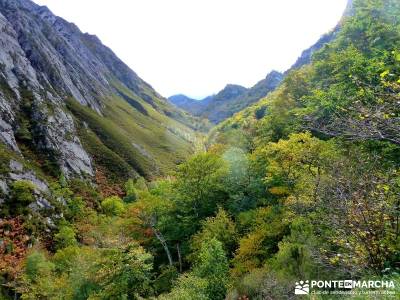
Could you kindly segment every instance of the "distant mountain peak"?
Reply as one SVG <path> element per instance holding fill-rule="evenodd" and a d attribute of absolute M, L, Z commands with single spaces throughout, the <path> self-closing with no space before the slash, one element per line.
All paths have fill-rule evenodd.
<path fill-rule="evenodd" d="M 272 79 L 274 78 L 283 76 L 284 75 L 280 72 L 275 70 L 270 71 L 266 76 L 265 79 Z"/>
<path fill-rule="evenodd" d="M 209 119 L 212 123 L 218 123 L 231 116 L 235 113 L 264 97 L 278 86 L 285 75 L 277 71 L 273 70 L 263 79 L 256 84 L 251 88 L 246 88 L 240 85 L 234 84 L 228 84 L 219 92 L 200 101 L 192 99 L 184 95 L 176 95 L 169 98 L 170 102 L 188 112 L 194 115 Z"/>
<path fill-rule="evenodd" d="M 236 84 L 228 84 L 223 88 L 226 89 L 232 89 L 243 90 L 243 89 L 245 90 L 246 88 L 240 85 Z"/>
<path fill-rule="evenodd" d="M 247 90 L 248 89 L 244 87 L 239 85 L 233 84 L 227 84 L 225 87 L 225 88 L 215 95 L 215 101 L 219 101 L 224 100 L 222 101 L 230 100 L 244 94 Z"/>

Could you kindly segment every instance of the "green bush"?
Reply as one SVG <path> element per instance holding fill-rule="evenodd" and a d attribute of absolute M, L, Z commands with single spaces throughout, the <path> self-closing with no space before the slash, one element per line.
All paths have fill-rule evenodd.
<path fill-rule="evenodd" d="M 67 204 L 66 217 L 69 220 L 76 220 L 82 218 L 84 215 L 85 207 L 85 203 L 82 198 L 83 197 L 75 197 L 69 200 Z"/>
<path fill-rule="evenodd" d="M 83 179 L 72 178 L 69 186 L 75 196 L 82 197 L 80 198 L 84 199 L 87 206 L 92 208 L 96 208 L 96 209 L 100 207 L 100 203 L 102 199 L 100 192 L 93 187 L 90 183 L 90 182 L 82 180 Z"/>
<path fill-rule="evenodd" d="M 197 262 L 193 268 L 193 273 L 196 277 L 204 279 L 207 281 L 206 293 L 207 293 L 210 299 L 225 299 L 228 286 L 228 281 L 229 267 L 225 252 L 224 252 L 222 243 L 214 238 L 209 241 L 203 242 L 199 255 L 198 254 Z"/>
<path fill-rule="evenodd" d="M 103 260 L 99 266 L 99 270 L 96 276 L 96 281 L 101 289 L 89 299 L 147 299 L 152 294 L 151 281 L 153 262 L 153 257 L 137 244 L 132 243 L 118 249 L 109 249 L 103 252 Z"/>
<path fill-rule="evenodd" d="M 63 290 L 57 285 L 58 281 L 55 279 L 54 264 L 48 260 L 44 253 L 36 250 L 26 258 L 25 273 L 21 275 L 21 279 L 16 289 L 17 293 L 21 295 L 20 299 L 68 299 L 65 295 L 65 290 Z"/>
<path fill-rule="evenodd" d="M 77 244 L 75 231 L 69 226 L 61 226 L 58 233 L 56 234 L 54 239 L 56 243 L 56 247 L 59 249 L 65 248 L 69 246 L 73 246 Z"/>
<path fill-rule="evenodd" d="M 32 135 L 30 131 L 30 125 L 29 120 L 23 119 L 20 124 L 19 127 L 16 132 L 16 137 L 21 141 L 31 142 L 32 138 Z"/>
<path fill-rule="evenodd" d="M 191 273 L 187 273 L 182 275 L 178 278 L 177 283 L 174 289 L 168 294 L 164 294 L 159 297 L 160 300 L 182 300 L 186 299 L 197 300 L 209 300 L 207 289 L 207 280 L 202 278 L 198 277 Z"/>
<path fill-rule="evenodd" d="M 109 216 L 113 216 L 122 214 L 125 210 L 125 207 L 123 201 L 117 196 L 112 196 L 105 199 L 101 202 L 101 206 L 105 214 Z"/>
<path fill-rule="evenodd" d="M 15 181 L 11 186 L 11 196 L 13 200 L 23 205 L 28 205 L 34 201 L 35 199 L 34 194 L 35 186 L 29 181 L 23 180 L 19 180 L 21 181 Z"/>
<path fill-rule="evenodd" d="M 30 281 L 35 281 L 41 277 L 50 275 L 53 272 L 54 268 L 54 264 L 48 261 L 44 254 L 41 252 L 35 251 L 27 257 L 26 262 L 25 269 L 25 273 Z"/>
<path fill-rule="evenodd" d="M 134 202 L 137 198 L 137 193 L 133 179 L 129 179 L 124 185 L 126 196 L 123 198 L 124 202 L 129 203 Z"/>
<path fill-rule="evenodd" d="M 134 186 L 137 190 L 144 191 L 148 191 L 148 186 L 147 188 L 146 180 L 142 177 L 140 177 L 135 180 Z"/>
<path fill-rule="evenodd" d="M 3 215 L 21 215 L 26 214 L 27 210 L 27 206 L 35 201 L 35 197 L 34 194 L 35 190 L 35 186 L 29 181 L 23 180 L 13 182 L 10 186 L 10 196 L 2 212 Z"/>
<path fill-rule="evenodd" d="M 179 275 L 178 271 L 177 270 L 174 266 L 163 266 L 160 271 L 160 275 L 154 280 L 154 288 L 158 294 L 165 293 L 170 291 L 172 287 L 174 282 L 175 282 Z"/>

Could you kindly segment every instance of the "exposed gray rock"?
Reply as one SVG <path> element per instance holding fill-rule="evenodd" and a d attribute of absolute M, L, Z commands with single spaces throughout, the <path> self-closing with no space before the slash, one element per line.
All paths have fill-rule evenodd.
<path fill-rule="evenodd" d="M 49 194 L 50 190 L 46 182 L 38 178 L 34 171 L 30 170 L 25 170 L 25 167 L 19 162 L 15 160 L 10 160 L 9 166 L 11 171 L 8 175 L 9 182 L 4 180 L 0 180 L 0 191 L 2 190 L 4 194 L 9 194 L 9 189 L 8 185 L 10 182 L 24 180 L 31 182 L 35 188 L 35 195 L 36 201 L 30 204 L 29 207 L 34 210 L 45 209 L 49 209 L 54 207 L 50 203 L 46 198 Z"/>
<path fill-rule="evenodd" d="M 36 211 L 44 209 L 51 209 L 55 208 L 50 204 L 51 203 L 44 198 L 43 197 L 39 197 L 36 202 L 30 204 L 29 207 L 31 209 L 34 211 Z"/>
<path fill-rule="evenodd" d="M 65 97 L 69 94 L 83 104 L 88 105 L 100 112 L 101 104 L 95 101 L 94 95 L 99 96 L 105 89 L 98 85 L 91 74 L 98 74 L 95 69 L 87 70 L 84 74 L 78 71 L 75 73 L 68 69 L 80 70 L 80 61 L 93 61 L 87 57 L 78 57 L 70 53 L 73 48 L 71 37 L 78 29 L 74 26 L 55 16 L 47 9 L 40 7 L 29 1 L 21 0 L 0 0 L 0 75 L 3 79 L 5 87 L 0 88 L 0 141 L 7 145 L 13 151 L 20 152 L 14 136 L 16 113 L 19 109 L 21 98 L 20 92 L 21 84 L 33 94 L 34 103 L 32 103 L 33 115 L 38 127 L 34 129 L 39 137 L 36 141 L 41 149 L 52 151 L 58 155 L 61 169 L 67 175 L 77 175 L 84 174 L 93 175 L 93 171 L 90 158 L 83 148 L 76 133 L 72 117 L 63 111 L 62 107 Z M 66 59 L 64 51 L 56 47 L 60 42 L 69 55 Z M 103 74 L 100 79 L 104 85 L 108 84 Z M 53 35 L 45 36 L 46 30 L 53 31 Z M 49 105 L 54 108 L 54 113 L 50 113 L 48 109 Z M 65 63 L 67 58 L 71 59 L 71 64 Z M 4 88 L 9 89 L 8 96 L 4 92 Z M 76 44 L 80 36 L 74 36 Z M 66 40 L 58 41 L 60 35 Z M 83 78 L 87 78 L 87 82 L 79 81 Z M 56 73 L 60 78 L 55 78 Z"/>
<path fill-rule="evenodd" d="M 19 162 L 14 160 L 10 160 L 10 164 L 9 164 L 11 171 L 16 172 L 22 172 L 23 170 L 23 165 Z"/>
<path fill-rule="evenodd" d="M 69 174 L 71 169 L 76 174 L 85 174 L 93 176 L 94 174 L 91 163 L 91 160 L 87 153 L 84 150 L 78 139 L 73 139 L 75 140 L 71 142 L 63 141 L 63 149 L 62 153 L 65 158 L 66 159 L 61 162 L 64 173 Z"/>
<path fill-rule="evenodd" d="M 62 170 L 67 176 L 72 175 L 84 175 L 84 174 L 92 176 L 94 174 L 90 157 L 83 148 L 79 139 L 76 134 L 74 123 L 72 117 L 61 109 L 55 106 L 52 116 L 47 112 L 38 114 L 37 118 L 43 124 L 39 130 L 44 133 L 45 137 L 40 146 L 44 148 L 53 150 L 59 154 L 59 164 Z"/>
<path fill-rule="evenodd" d="M 37 194 L 38 193 L 48 193 L 49 189 L 46 183 L 37 178 L 36 174 L 32 171 L 30 170 L 25 172 L 19 173 L 10 173 L 9 176 L 13 181 L 25 180 L 29 181 L 35 186 Z"/>
<path fill-rule="evenodd" d="M 140 96 L 146 101 L 151 102 L 151 96 L 162 98 L 159 94 L 155 91 L 113 53 L 111 49 L 102 44 L 96 36 L 81 32 L 76 25 L 54 15 L 47 7 L 37 5 L 28 0 L 0 0 L 0 12 L 11 25 L 12 29 L 18 33 L 18 41 L 30 62 L 36 71 L 39 81 L 43 86 L 50 85 L 62 96 L 72 96 L 81 103 L 90 107 L 99 112 L 103 106 L 100 100 L 113 91 L 110 79 L 117 79 Z"/>
<path fill-rule="evenodd" d="M 36 200 L 36 202 L 30 203 L 28 207 L 33 211 L 38 212 L 41 210 L 45 209 L 45 210 L 49 209 L 53 209 L 54 207 L 55 206 L 51 205 L 49 201 L 48 201 L 44 198 L 40 196 L 38 196 Z"/>
<path fill-rule="evenodd" d="M 0 90 L 0 119 L 3 119 L 5 123 L 6 122 L 11 124 L 12 123 L 15 121 L 15 115 L 14 110 L 12 106 L 12 102 L 11 101 L 6 99 L 6 97 L 4 93 L 4 91 Z"/>
<path fill-rule="evenodd" d="M 15 125 L 15 112 L 20 98 L 19 87 L 20 82 L 28 80 L 34 88 L 38 88 L 39 84 L 36 78 L 35 72 L 31 66 L 29 61 L 17 40 L 18 36 L 14 29 L 2 13 L 0 11 L 0 79 L 2 83 L 0 91 L 0 141 L 7 145 L 13 151 L 19 152 L 19 150 L 15 140 L 12 126 Z"/>
<path fill-rule="evenodd" d="M 75 101 L 92 109 L 100 115 L 104 114 L 105 104 L 113 97 L 122 99 L 128 102 L 119 91 L 126 90 L 129 95 L 148 103 L 161 114 L 176 119 L 185 124 L 193 122 L 185 117 L 184 113 L 169 105 L 150 85 L 145 82 L 95 36 L 81 32 L 77 26 L 55 15 L 46 7 L 40 6 L 29 0 L 0 0 L 0 142 L 6 144 L 11 150 L 19 152 L 17 144 L 25 144 L 35 152 L 44 152 L 43 158 L 49 158 L 52 162 L 57 161 L 61 170 L 67 177 L 80 176 L 85 177 L 94 175 L 91 158 L 83 147 L 78 137 L 75 122 L 68 109 L 69 101 Z M 158 127 L 165 127 L 161 119 L 146 117 Z M 19 135 L 15 138 L 16 133 L 26 133 L 27 129 L 31 135 Z M 141 151 L 140 156 L 147 158 L 147 152 Z"/>
<path fill-rule="evenodd" d="M 0 141 L 4 143 L 6 145 L 12 150 L 19 153 L 20 151 L 16 142 L 14 135 L 13 130 L 10 124 L 7 123 L 1 119 L 0 120 Z"/>
<path fill-rule="evenodd" d="M 0 207 L 5 201 L 5 200 L 3 196 L 7 195 L 9 192 L 9 190 L 6 182 L 2 180 L 0 180 Z"/>
<path fill-rule="evenodd" d="M 39 6 L 28 0 L 0 0 L 0 75 L 14 95 L 6 95 L 0 87 L 0 140 L 13 150 L 19 152 L 14 133 L 17 127 L 16 117 L 21 105 L 21 88 L 27 89 L 33 94 L 32 117 L 36 124 L 34 141 L 39 148 L 56 155 L 61 169 L 67 176 L 94 175 L 91 159 L 77 136 L 73 119 L 65 110 L 65 99 L 71 97 L 82 104 L 90 107 L 100 114 L 103 106 L 102 100 L 114 91 L 110 80 L 118 79 L 145 99 L 151 99 L 150 95 L 160 97 L 157 93 L 131 70 L 108 48 L 95 36 L 84 34 L 75 25 L 56 16 L 46 7 Z"/>
<path fill-rule="evenodd" d="M 9 190 L 6 182 L 2 180 L 0 180 L 0 192 L 2 192 L 4 194 L 8 194 Z"/>
<path fill-rule="evenodd" d="M 47 217 L 46 219 L 46 223 L 48 227 L 53 229 L 57 229 L 57 227 L 54 222 L 50 217 Z"/>
<path fill-rule="evenodd" d="M 23 76 L 33 87 L 38 88 L 39 84 L 36 77 L 36 74 L 20 45 L 18 41 L 18 34 L 10 23 L 0 11 L 0 50 L 0 61 L 2 74 L 5 78 L 10 88 L 16 93 L 17 97 L 19 96 L 18 87 Z"/>

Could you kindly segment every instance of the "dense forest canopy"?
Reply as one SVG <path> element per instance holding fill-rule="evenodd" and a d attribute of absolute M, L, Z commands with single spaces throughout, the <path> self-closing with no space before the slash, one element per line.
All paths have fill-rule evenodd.
<path fill-rule="evenodd" d="M 53 201 L 58 204 L 50 214 L 59 215 L 50 230 L 42 224 L 43 219 L 26 208 L 33 200 L 34 188 L 28 181 L 16 181 L 1 212 L 0 231 L 6 234 L 0 246 L 1 293 L 4 299 L 180 299 L 206 300 L 231 299 L 291 299 L 294 295 L 294 283 L 299 280 L 314 279 L 326 280 L 378 278 L 395 281 L 395 292 L 400 293 L 400 4 L 397 0 L 353 0 L 353 15 L 342 18 L 340 30 L 333 41 L 314 54 L 311 63 L 288 73 L 280 86 L 266 97 L 220 124 L 211 131 L 206 142 L 206 151 L 200 151 L 183 162 L 170 175 L 148 182 L 140 176 L 127 180 L 121 193 L 102 194 L 97 187 L 83 180 L 68 180 L 62 175 L 50 185 Z M 10 159 L 4 154 L 0 154 L 0 159 Z M 31 248 L 24 247 L 28 240 Z M 324 299 L 317 295 L 312 299 Z"/>

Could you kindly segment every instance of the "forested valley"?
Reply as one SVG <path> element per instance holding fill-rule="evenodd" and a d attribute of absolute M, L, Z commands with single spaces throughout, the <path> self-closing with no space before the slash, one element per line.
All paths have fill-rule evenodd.
<path fill-rule="evenodd" d="M 186 123 L 191 125 L 169 134 L 180 141 L 180 156 L 173 167 L 159 169 L 146 158 L 159 155 L 136 146 L 145 163 L 135 161 L 116 133 L 128 126 L 115 117 L 111 126 L 70 99 L 66 108 L 73 116 L 82 145 L 94 157 L 93 164 L 98 170 L 95 183 L 88 177 L 74 178 L 56 170 L 54 161 L 34 150 L 33 126 L 30 93 L 21 111 L 16 140 L 23 156 L 48 184 L 47 199 L 52 205 L 33 210 L 29 207 L 39 197 L 34 184 L 26 177 L 10 183 L 7 192 L 0 195 L 5 200 L 0 206 L 0 299 L 170 299 L 174 300 L 263 299 L 294 299 L 295 282 L 301 280 L 370 279 L 395 281 L 395 293 L 400 293 L 400 2 L 396 0 L 354 0 L 352 14 L 344 17 L 334 38 L 313 54 L 311 63 L 288 72 L 280 85 L 265 97 L 207 131 L 209 125 L 192 118 Z M 7 173 L 13 168 L 26 167 L 19 156 L 0 143 L 0 172 Z M 164 115 L 155 117 L 158 103 L 140 103 L 151 115 L 143 123 L 156 118 L 166 120 Z M 340 295 L 328 298 L 315 294 L 312 299 L 343 299 Z M 12 93 L 2 80 L 2 94 Z M 196 145 L 191 153 L 188 149 L 188 140 Z M 131 171 L 131 165 L 139 165 L 135 172 Z M 190 117 L 179 112 L 181 119 Z M 367 299 L 361 295 L 351 299 Z M 148 168 L 159 171 L 150 174 Z"/>

